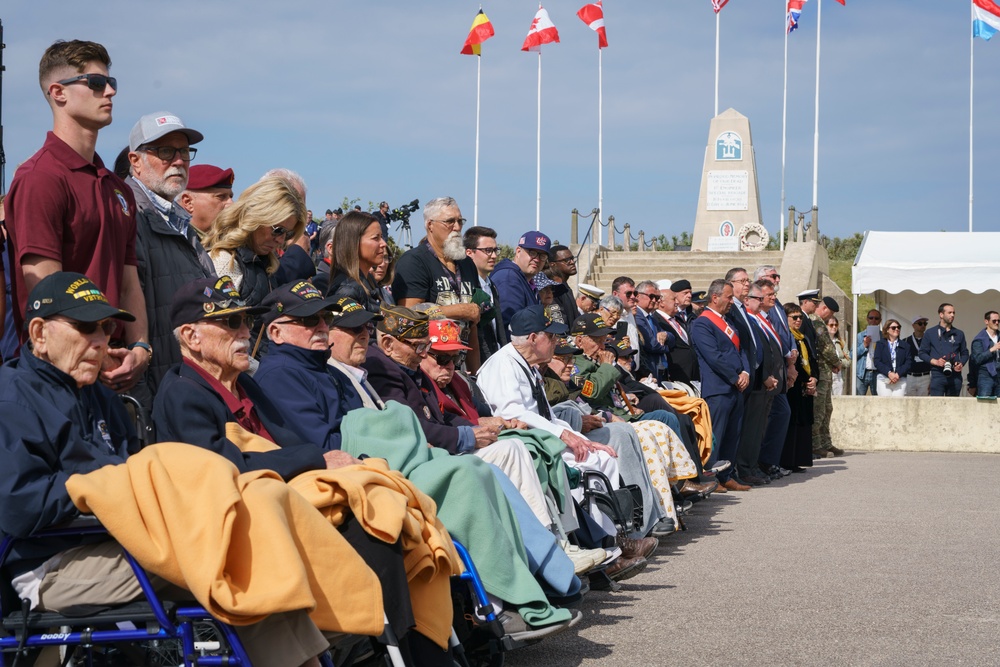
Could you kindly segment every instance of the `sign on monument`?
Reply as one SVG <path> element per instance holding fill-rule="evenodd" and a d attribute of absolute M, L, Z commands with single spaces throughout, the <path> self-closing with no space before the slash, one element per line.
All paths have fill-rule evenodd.
<path fill-rule="evenodd" d="M 708 172 L 707 210 L 714 211 L 747 211 L 749 204 L 749 175 L 748 171 L 728 170 L 714 170 Z"/>

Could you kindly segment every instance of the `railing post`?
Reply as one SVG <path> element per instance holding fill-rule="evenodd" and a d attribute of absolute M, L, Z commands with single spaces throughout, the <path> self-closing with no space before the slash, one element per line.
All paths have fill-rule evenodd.
<path fill-rule="evenodd" d="M 811 210 L 811 225 L 809 237 L 809 240 L 819 241 L 818 214 L 818 206 L 813 206 Z"/>
<path fill-rule="evenodd" d="M 626 222 L 623 226 L 624 227 L 623 236 L 623 249 L 626 253 L 631 251 L 630 228 L 630 224 Z"/>
<path fill-rule="evenodd" d="M 796 215 L 795 217 L 796 210 L 794 206 L 789 206 L 788 211 L 788 216 L 789 242 L 794 242 L 798 241 L 798 231 L 796 227 Z"/>
<path fill-rule="evenodd" d="M 608 219 L 608 245 L 610 250 L 613 251 L 615 250 L 615 242 L 614 237 L 615 231 L 614 222 L 615 218 L 612 214 Z"/>
<path fill-rule="evenodd" d="M 578 224 L 579 212 L 575 207 L 571 212 L 571 235 L 570 240 L 572 246 L 578 244 Z"/>
<path fill-rule="evenodd" d="M 638 249 L 641 253 L 645 251 L 644 230 L 640 230 L 638 237 Z"/>

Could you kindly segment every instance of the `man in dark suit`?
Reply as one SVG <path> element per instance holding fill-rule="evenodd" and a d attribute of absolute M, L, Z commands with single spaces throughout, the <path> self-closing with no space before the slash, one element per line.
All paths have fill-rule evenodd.
<path fill-rule="evenodd" d="M 802 321 L 801 332 L 805 335 L 815 350 L 816 345 L 816 337 L 817 333 L 813 324 L 808 316 L 814 314 L 818 305 L 822 300 L 819 295 L 820 289 L 802 291 L 796 296 L 805 316 Z"/>
<path fill-rule="evenodd" d="M 780 470 L 779 461 L 786 437 L 791 414 L 787 398 L 787 390 L 790 381 L 794 381 L 795 368 L 794 364 L 797 354 L 787 322 L 787 317 L 777 298 L 777 284 L 770 279 L 770 275 L 774 275 L 776 280 L 780 279 L 773 267 L 762 267 L 754 273 L 758 277 L 753 287 L 759 289 L 762 296 L 758 317 L 763 325 L 770 325 L 769 334 L 773 333 L 777 340 L 781 355 L 779 361 L 781 365 L 778 388 L 773 397 L 763 438 L 759 458 L 762 470 L 773 478 L 775 474 L 787 474 Z"/>
<path fill-rule="evenodd" d="M 733 298 L 733 284 L 718 278 L 710 286 L 708 291 L 709 301 L 704 311 L 691 325 L 690 335 L 696 349 L 702 381 L 702 397 L 708 405 L 717 446 L 713 451 L 709 461 L 709 467 L 721 460 L 734 461 L 739 444 L 744 405 L 742 394 L 749 386 L 751 374 L 746 358 L 741 352 L 741 340 L 737 332 L 725 319 Z M 718 472 L 718 480 L 727 490 L 745 491 L 751 489 L 731 477 L 731 469 Z"/>
<path fill-rule="evenodd" d="M 655 283 L 647 280 L 639 283 L 636 287 L 637 308 L 635 312 L 635 319 L 639 334 L 639 344 L 643 363 L 659 382 L 667 378 L 669 340 L 670 336 L 669 332 L 660 329 L 654 318 L 654 314 L 661 298 L 660 293 Z"/>
<path fill-rule="evenodd" d="M 509 342 L 507 327 L 502 318 L 499 293 L 489 276 L 499 259 L 499 247 L 496 240 L 496 231 L 487 227 L 475 226 L 467 229 L 463 237 L 463 242 L 467 256 L 471 258 L 476 267 L 479 277 L 480 288 L 490 300 L 478 299 L 475 293 L 472 301 L 480 304 L 481 314 L 477 329 L 480 343 L 480 357 L 482 362 Z"/>
<path fill-rule="evenodd" d="M 736 267 L 729 270 L 726 275 L 725 280 L 733 285 L 733 301 L 726 318 L 737 331 L 741 338 L 741 352 L 746 359 L 751 375 L 756 373 L 759 363 L 755 337 L 750 327 L 749 315 L 743 302 L 750 290 L 750 281 L 747 271 L 742 268 Z M 748 398 L 749 392 L 743 398 Z"/>
<path fill-rule="evenodd" d="M 667 376 L 669 380 L 687 383 L 697 382 L 699 378 L 697 357 L 690 341 L 690 337 L 687 327 L 676 318 L 677 306 L 676 294 L 671 289 L 660 289 L 661 297 L 659 307 L 654 315 L 654 319 L 663 331 L 672 332 L 673 336 L 669 340 Z"/>

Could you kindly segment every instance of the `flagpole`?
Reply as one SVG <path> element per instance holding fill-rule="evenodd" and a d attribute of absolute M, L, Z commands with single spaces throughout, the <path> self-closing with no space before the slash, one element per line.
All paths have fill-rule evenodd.
<path fill-rule="evenodd" d="M 604 213 L 603 204 L 603 72 L 603 49 L 599 46 L 598 50 L 599 56 L 599 96 L 598 100 L 599 122 L 598 144 L 599 154 L 598 177 L 598 221 L 603 220 Z M 597 230 L 597 243 L 600 247 L 603 241 L 602 234 L 602 226 L 599 222 Z"/>
<path fill-rule="evenodd" d="M 541 145 L 541 93 L 542 89 L 541 85 L 542 69 L 541 50 L 539 47 L 538 56 L 538 78 L 537 101 L 537 135 L 536 158 L 536 231 L 540 231 L 540 213 L 541 191 L 540 167 Z"/>
<path fill-rule="evenodd" d="M 718 116 L 719 112 L 719 71 L 720 49 L 720 12 L 716 10 L 716 32 L 715 55 L 715 87 L 714 110 L 714 116 Z"/>
<path fill-rule="evenodd" d="M 974 146 L 973 139 L 974 135 L 973 130 L 973 108 L 974 60 L 974 51 L 975 35 L 973 31 L 970 35 L 970 117 L 969 140 L 969 232 L 973 232 L 973 150 Z M 972 15 L 972 22 L 975 23 L 975 17 L 974 4 L 970 1 L 970 11 Z"/>
<path fill-rule="evenodd" d="M 819 138 L 819 104 L 820 82 L 820 55 L 821 33 L 821 14 L 822 0 L 817 0 L 817 27 L 816 50 L 816 79 L 815 102 L 814 141 L 813 182 L 813 195 L 812 204 L 814 208 L 818 208 L 818 160 Z"/>
<path fill-rule="evenodd" d="M 478 196 L 479 174 L 480 140 L 480 116 L 481 82 L 481 54 L 477 56 L 477 88 L 476 125 L 475 154 L 475 173 L 474 196 L 473 223 L 474 227 L 478 225 Z"/>
<path fill-rule="evenodd" d="M 781 160 L 781 190 L 779 220 L 779 249 L 784 251 L 784 236 L 786 215 L 785 210 L 786 195 L 785 188 L 786 166 L 786 140 L 787 118 L 787 91 L 788 69 L 788 17 L 787 0 L 781 0 L 785 4 L 784 55 L 783 98 L 782 113 L 782 137 Z"/>

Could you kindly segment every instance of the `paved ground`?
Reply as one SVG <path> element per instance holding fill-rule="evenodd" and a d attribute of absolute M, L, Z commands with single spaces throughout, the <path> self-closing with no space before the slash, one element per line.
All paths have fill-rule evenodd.
<path fill-rule="evenodd" d="M 620 592 L 591 592 L 581 604 L 585 617 L 577 629 L 507 656 L 507 666 L 658 665 L 997 665 L 1000 657 L 1000 455 L 917 453 L 850 453 L 842 458 L 819 461 L 812 470 L 743 494 L 727 493 L 696 504 L 688 519 L 688 531 L 667 538 L 644 573 L 624 583 Z"/>

